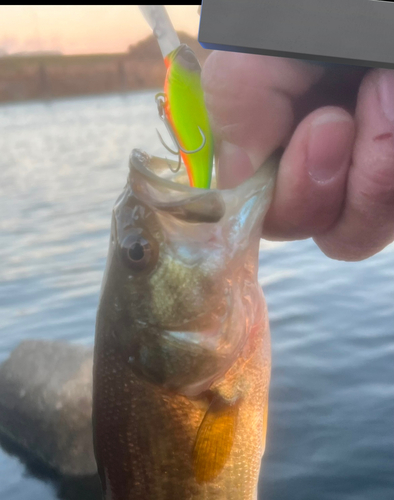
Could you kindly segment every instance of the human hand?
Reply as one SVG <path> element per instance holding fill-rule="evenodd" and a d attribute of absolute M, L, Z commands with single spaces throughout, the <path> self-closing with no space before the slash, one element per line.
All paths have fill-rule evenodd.
<path fill-rule="evenodd" d="M 292 240 L 312 237 L 323 252 L 330 257 L 341 260 L 356 261 L 372 256 L 394 240 L 394 71 L 379 69 L 369 70 L 348 66 L 336 66 L 332 69 L 326 69 L 293 59 L 224 52 L 213 52 L 206 61 L 202 73 L 202 80 L 207 106 L 215 136 L 218 140 L 218 186 L 224 188 L 233 187 L 251 175 L 273 151 L 282 145 L 286 148 L 280 164 L 274 196 L 263 227 L 263 237 L 272 240 Z"/>

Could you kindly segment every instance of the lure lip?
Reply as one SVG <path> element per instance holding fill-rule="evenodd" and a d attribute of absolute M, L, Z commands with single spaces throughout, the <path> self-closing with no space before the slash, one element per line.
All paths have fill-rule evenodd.
<path fill-rule="evenodd" d="M 173 26 L 164 5 L 139 5 L 139 8 L 143 16 L 151 28 L 154 35 L 159 45 L 161 51 L 164 58 L 172 51 L 180 45 L 180 40 Z"/>

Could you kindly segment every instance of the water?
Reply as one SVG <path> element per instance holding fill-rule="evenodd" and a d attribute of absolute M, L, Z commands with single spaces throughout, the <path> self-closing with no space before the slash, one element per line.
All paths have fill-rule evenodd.
<path fill-rule="evenodd" d="M 325 257 L 310 240 L 286 243 L 262 243 L 259 278 L 266 295 L 271 319 L 273 363 L 267 448 L 263 464 L 260 497 L 265 500 L 368 500 L 391 500 L 394 496 L 394 362 L 394 244 L 372 258 L 360 263 L 335 262 Z M 165 154 L 153 130 L 158 123 L 153 92 L 1 106 L 0 113 L 0 361 L 4 360 L 23 338 L 58 339 L 92 345 L 99 289 L 107 251 L 111 208 L 125 182 L 128 156 L 133 146 L 145 148 L 154 154 Z M 33 464 L 21 462 L 6 445 L 0 452 L 0 498 L 9 500 L 54 499 L 79 500 L 98 497 L 81 487 L 65 485 L 57 479 L 46 475 Z"/>

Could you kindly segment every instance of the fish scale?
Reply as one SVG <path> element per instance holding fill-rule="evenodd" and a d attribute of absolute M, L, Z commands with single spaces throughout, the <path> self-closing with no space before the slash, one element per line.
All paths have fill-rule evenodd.
<path fill-rule="evenodd" d="M 263 451 L 263 422 L 261 417 L 268 399 L 269 365 L 269 337 L 266 316 L 247 343 L 237 363 L 228 375 L 235 383 L 246 362 L 253 376 L 240 408 L 238 426 L 241 430 L 234 441 L 228 462 L 218 476 L 209 483 L 198 483 L 193 469 L 192 454 L 197 432 L 209 404 L 205 397 L 192 401 L 185 397 L 162 391 L 132 374 L 113 342 L 113 336 L 105 333 L 106 325 L 100 333 L 100 339 L 96 344 L 94 415 L 95 432 L 101 436 L 100 441 L 95 443 L 99 471 L 104 470 L 104 487 L 111 500 L 172 500 L 177 498 L 199 500 L 245 500 L 253 498 Z M 220 381 L 212 390 L 220 390 Z"/>

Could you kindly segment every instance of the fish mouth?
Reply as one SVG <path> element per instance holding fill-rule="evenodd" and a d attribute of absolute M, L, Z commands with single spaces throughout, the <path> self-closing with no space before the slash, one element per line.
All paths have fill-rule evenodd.
<path fill-rule="evenodd" d="M 193 223 L 217 223 L 224 217 L 226 206 L 221 191 L 215 188 L 215 179 L 213 178 L 211 184 L 211 189 L 206 189 L 191 187 L 185 166 L 174 172 L 177 163 L 166 158 L 151 156 L 142 150 L 134 149 L 130 155 L 129 166 L 130 171 L 128 181 L 135 196 L 160 211 L 168 213 L 178 219 Z"/>
<path fill-rule="evenodd" d="M 271 200 L 282 151 L 279 147 L 262 165 L 252 176 L 234 188 L 228 189 L 218 189 L 216 185 L 215 168 L 213 171 L 210 189 L 191 187 L 185 166 L 177 170 L 178 162 L 165 158 L 152 156 L 140 149 L 133 149 L 129 159 L 129 172 L 128 183 L 134 195 L 149 205 L 161 211 L 167 212 L 179 219 L 193 223 L 218 222 L 227 219 L 226 213 L 238 214 L 251 198 L 261 199 L 259 205 L 258 214 L 252 218 L 262 219 L 268 207 Z M 254 221 L 250 220 L 247 225 L 252 226 Z M 248 222 L 244 220 L 240 225 L 244 225 Z"/>

